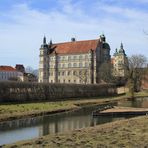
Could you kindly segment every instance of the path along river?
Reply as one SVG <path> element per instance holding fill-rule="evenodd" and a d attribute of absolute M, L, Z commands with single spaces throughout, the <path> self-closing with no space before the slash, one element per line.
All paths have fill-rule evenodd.
<path fill-rule="evenodd" d="M 102 117 L 95 117 L 95 118 L 92 116 L 92 112 L 98 108 L 97 106 L 93 107 L 89 107 L 81 109 L 74 111 L 47 116 L 43 116 L 25 119 L 10 121 L 0 123 L 0 145 L 7 144 L 22 140 L 27 140 L 32 138 L 36 138 L 44 135 L 56 133 L 62 133 L 70 131 L 77 129 L 93 126 L 117 120 L 124 119 L 122 118 Z M 148 108 L 148 98 L 138 98 L 133 101 L 128 100 L 124 101 L 119 101 L 117 105 L 119 106 Z"/>

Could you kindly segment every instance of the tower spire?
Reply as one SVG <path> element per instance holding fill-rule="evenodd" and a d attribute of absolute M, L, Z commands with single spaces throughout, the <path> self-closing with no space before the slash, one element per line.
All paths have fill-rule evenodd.
<path fill-rule="evenodd" d="M 52 39 L 50 39 L 50 43 L 48 44 L 52 45 Z"/>
<path fill-rule="evenodd" d="M 120 48 L 123 49 L 123 43 L 121 42 Z"/>
<path fill-rule="evenodd" d="M 44 44 L 46 44 L 46 38 L 44 34 L 43 43 Z"/>

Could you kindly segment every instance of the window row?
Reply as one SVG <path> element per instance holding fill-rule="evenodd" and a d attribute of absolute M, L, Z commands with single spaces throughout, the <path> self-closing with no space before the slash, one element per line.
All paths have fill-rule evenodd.
<path fill-rule="evenodd" d="M 70 75 L 79 76 L 88 76 L 88 74 L 89 74 L 87 70 L 83 71 L 62 71 L 58 72 L 58 76 L 72 76 Z M 54 76 L 55 73 L 51 72 L 50 71 L 49 76 Z"/>
<path fill-rule="evenodd" d="M 84 81 L 80 79 L 81 80 L 76 79 L 78 80 L 70 80 L 72 79 L 67 80 L 63 79 L 59 79 L 58 82 L 59 83 L 84 83 Z M 54 80 L 50 80 L 50 83 L 54 83 Z M 86 83 L 86 82 L 85 81 L 85 83 Z"/>
<path fill-rule="evenodd" d="M 70 55 L 68 56 L 58 56 L 58 60 L 78 60 L 87 59 L 91 56 L 89 55 Z M 55 57 L 50 57 L 51 60 L 55 60 Z"/>
<path fill-rule="evenodd" d="M 64 63 L 66 64 L 62 63 L 64 64 L 59 63 L 58 66 L 60 68 L 65 68 L 70 67 L 68 68 L 73 67 L 89 67 L 89 63 L 67 63 L 69 64 Z M 54 68 L 55 68 L 55 65 L 52 65 L 49 67 Z M 44 65 L 44 67 L 45 67 L 45 66 Z"/>

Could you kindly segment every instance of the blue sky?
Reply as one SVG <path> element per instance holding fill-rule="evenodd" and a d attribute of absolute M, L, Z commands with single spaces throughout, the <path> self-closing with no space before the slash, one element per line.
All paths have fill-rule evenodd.
<path fill-rule="evenodd" d="M 115 48 L 119 48 L 121 41 L 123 42 L 127 55 L 129 56 L 133 54 L 143 54 L 148 57 L 148 36 L 144 35 L 144 31 L 148 31 L 148 0 L 76 0 L 31 0 L 0 0 L 0 65 L 10 65 L 15 66 L 15 64 L 23 64 L 26 66 L 31 66 L 34 68 L 38 68 L 39 58 L 39 50 L 44 34 L 46 35 L 48 41 L 53 40 L 53 42 L 57 42 L 70 41 L 71 37 L 75 37 L 77 41 L 78 40 L 96 39 L 100 37 L 98 36 L 103 33 L 106 35 L 107 41 L 111 47 L 111 54 L 114 54 Z"/>

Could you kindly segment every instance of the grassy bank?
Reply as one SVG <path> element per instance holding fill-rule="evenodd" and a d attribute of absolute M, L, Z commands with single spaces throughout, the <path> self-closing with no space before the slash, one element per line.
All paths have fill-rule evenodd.
<path fill-rule="evenodd" d="M 125 120 L 122 120 L 97 126 L 95 127 L 87 128 L 74 131 L 70 133 L 51 135 L 45 136 L 37 139 L 20 142 L 13 144 L 5 146 L 3 147 L 7 148 L 12 147 L 18 148 L 16 147 L 27 148 L 33 148 L 33 147 L 37 148 L 41 147 L 50 148 L 48 147 L 55 148 L 59 148 L 57 147 L 64 148 L 73 147 L 73 148 L 77 147 L 84 148 L 111 147 L 109 148 L 121 147 L 125 147 L 136 148 L 134 147 L 141 148 L 148 147 L 148 119 L 147 115 L 142 117 L 138 117 Z"/>
<path fill-rule="evenodd" d="M 46 114 L 51 114 L 66 111 L 81 108 L 79 107 L 85 106 L 96 105 L 102 103 L 108 103 L 122 99 L 128 98 L 128 96 L 124 95 L 118 95 L 120 96 L 112 97 L 101 97 L 90 99 L 80 99 L 68 101 L 53 102 L 49 102 L 31 103 L 11 104 L 4 104 L 0 105 L 0 121 L 12 120 L 13 119 L 36 116 Z M 143 96 L 148 96 L 148 93 L 146 92 L 140 92 L 142 93 L 137 93 L 136 96 L 140 96 L 145 97 Z"/>
<path fill-rule="evenodd" d="M 31 103 L 11 104 L 4 104 L 0 105 L 0 121 L 12 120 L 13 119 L 28 117 L 36 116 L 46 114 L 51 114 L 66 111 L 70 110 L 77 109 L 83 106 L 83 107 L 85 106 L 96 105 L 102 103 L 115 101 L 124 97 L 125 96 L 120 96 L 116 97 L 100 98 L 75 100 L 67 101 L 53 102 L 49 102 Z"/>

